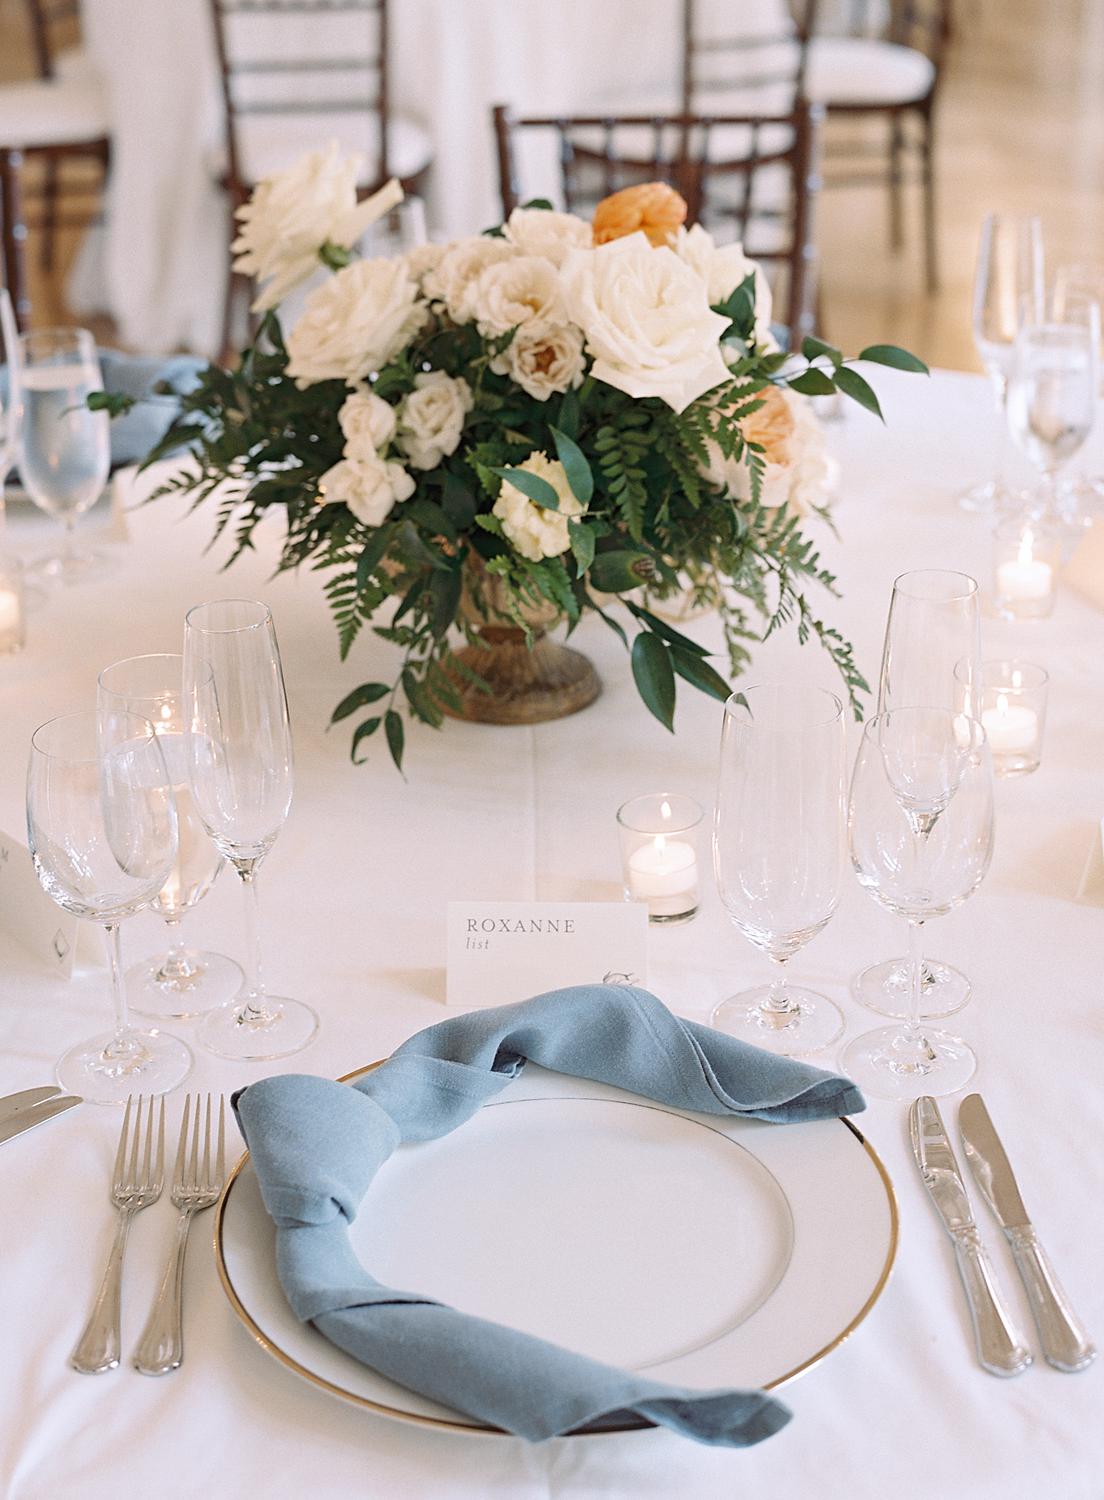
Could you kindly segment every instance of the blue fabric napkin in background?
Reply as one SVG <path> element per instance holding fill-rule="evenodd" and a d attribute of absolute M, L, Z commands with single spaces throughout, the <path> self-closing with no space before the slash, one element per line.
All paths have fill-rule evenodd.
<path fill-rule="evenodd" d="M 430 1140 L 457 1128 L 520 1073 L 528 1060 L 555 1072 L 601 1081 L 674 1107 L 718 1115 L 742 1115 L 780 1123 L 834 1117 L 864 1109 L 862 1094 L 847 1080 L 798 1061 L 775 1056 L 701 1025 L 681 1020 L 643 989 L 594 984 L 553 991 L 518 1004 L 457 1016 L 418 1033 L 353 1087 L 309 1075 L 274 1076 L 243 1089 L 234 1102 L 268 1211 L 276 1223 L 278 1276 L 295 1315 L 365 1364 L 413 1391 L 528 1440 L 636 1422 L 659 1424 L 706 1443 L 746 1447 L 771 1435 L 791 1418 L 788 1409 L 761 1390 L 686 1390 L 611 1367 L 496 1323 L 465 1315 L 417 1294 L 381 1286 L 359 1263 L 346 1232 L 379 1167 L 401 1142 Z"/>

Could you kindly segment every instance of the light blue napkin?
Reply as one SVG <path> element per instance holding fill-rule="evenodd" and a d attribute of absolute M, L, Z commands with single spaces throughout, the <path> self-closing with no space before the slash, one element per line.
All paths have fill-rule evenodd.
<path fill-rule="evenodd" d="M 527 1059 L 555 1072 L 601 1081 L 680 1109 L 785 1122 L 840 1116 L 864 1109 L 863 1096 L 850 1081 L 797 1061 L 777 1057 L 703 1026 L 677 1018 L 645 990 L 596 984 L 554 991 L 521 1003 L 455 1017 L 413 1036 L 385 1063 L 351 1087 L 304 1074 L 268 1078 L 237 1093 L 234 1102 L 268 1211 L 277 1225 L 277 1273 L 292 1309 L 342 1349 L 406 1388 L 531 1441 L 585 1428 L 659 1424 L 706 1443 L 745 1446 L 769 1437 L 790 1419 L 788 1409 L 760 1390 L 693 1391 L 651 1380 L 375 1281 L 356 1259 L 346 1232 L 377 1170 L 400 1143 L 433 1139 L 458 1127 L 521 1072 Z"/>

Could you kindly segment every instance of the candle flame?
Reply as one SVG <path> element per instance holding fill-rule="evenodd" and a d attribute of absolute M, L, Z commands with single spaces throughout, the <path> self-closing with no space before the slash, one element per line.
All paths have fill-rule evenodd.
<path fill-rule="evenodd" d="M 1013 669 L 1011 676 L 1011 685 L 1014 690 L 1022 689 L 1023 681 L 1021 669 Z"/>
<path fill-rule="evenodd" d="M 1030 563 L 1033 559 L 1033 534 L 1030 528 L 1024 532 L 1019 546 L 1018 559 L 1019 563 L 1024 564 Z"/>
<path fill-rule="evenodd" d="M 670 819 L 672 815 L 672 811 L 669 803 L 666 799 L 662 801 L 660 810 L 661 816 L 665 821 Z"/>
<path fill-rule="evenodd" d="M 998 715 L 1005 716 L 1008 712 L 1008 700 L 1006 695 L 998 693 L 997 702 Z"/>

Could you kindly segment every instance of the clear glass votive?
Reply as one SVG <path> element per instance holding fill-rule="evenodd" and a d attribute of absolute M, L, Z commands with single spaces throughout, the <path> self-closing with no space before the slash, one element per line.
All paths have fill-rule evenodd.
<path fill-rule="evenodd" d="M 0 655 L 14 654 L 22 649 L 25 643 L 25 592 L 23 567 L 20 559 L 9 554 L 0 554 Z"/>
<path fill-rule="evenodd" d="M 980 683 L 973 686 L 981 708 L 979 718 L 986 733 L 995 775 L 1007 777 L 1028 774 L 1039 767 L 1045 722 L 1049 678 L 1046 670 L 1037 664 L 1015 659 L 986 661 L 982 663 Z M 956 669 L 956 677 L 961 678 L 961 664 Z"/>
<path fill-rule="evenodd" d="M 1061 552 L 1061 538 L 1057 530 L 1037 520 L 1017 515 L 999 523 L 994 532 L 994 600 L 998 613 L 1006 618 L 1016 620 L 1048 617 L 1053 610 Z"/>
<path fill-rule="evenodd" d="M 697 913 L 700 897 L 699 834 L 704 812 L 696 801 L 681 794 L 664 792 L 636 797 L 621 805 L 617 815 L 622 860 L 624 899 L 647 903 L 650 922 L 668 924 L 689 920 Z"/>

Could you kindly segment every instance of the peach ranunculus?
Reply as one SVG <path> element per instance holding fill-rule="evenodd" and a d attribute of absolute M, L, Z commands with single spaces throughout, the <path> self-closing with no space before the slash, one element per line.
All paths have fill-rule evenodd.
<path fill-rule="evenodd" d="M 784 392 L 777 386 L 769 385 L 756 396 L 763 404 L 741 421 L 740 425 L 745 441 L 761 445 L 766 463 L 784 465 L 790 461 L 789 445 L 795 429 L 795 418 Z"/>
<path fill-rule="evenodd" d="M 593 242 L 597 246 L 641 230 L 653 246 L 665 246 L 673 241 L 687 214 L 687 203 L 678 192 L 665 183 L 654 182 L 630 186 L 611 194 L 598 203 L 593 217 Z"/>

